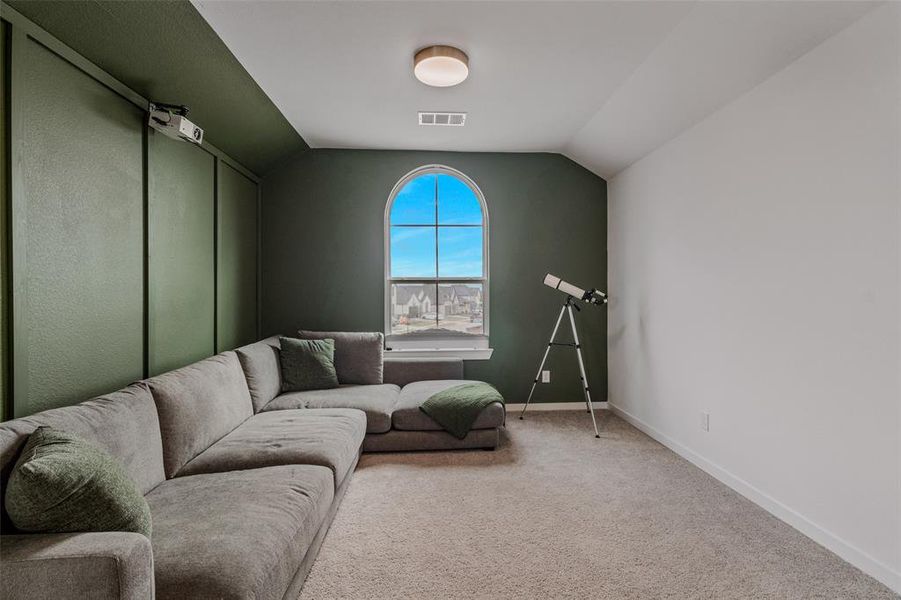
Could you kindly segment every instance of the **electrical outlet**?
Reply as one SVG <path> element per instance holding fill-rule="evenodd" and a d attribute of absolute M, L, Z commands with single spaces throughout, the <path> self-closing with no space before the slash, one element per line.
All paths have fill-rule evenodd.
<path fill-rule="evenodd" d="M 542 373 L 542 383 L 550 383 L 550 370 L 543 370 Z"/>
<path fill-rule="evenodd" d="M 701 416 L 700 423 L 702 430 L 709 432 L 709 413 L 702 411 Z"/>

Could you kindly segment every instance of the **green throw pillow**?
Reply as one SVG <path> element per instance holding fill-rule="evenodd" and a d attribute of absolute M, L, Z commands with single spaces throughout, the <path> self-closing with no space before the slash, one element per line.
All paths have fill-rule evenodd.
<path fill-rule="evenodd" d="M 282 379 L 282 392 L 289 392 L 337 388 L 339 384 L 334 364 L 334 340 L 330 339 L 312 340 L 303 340 L 294 338 L 280 337 L 280 360 Z"/>
<path fill-rule="evenodd" d="M 141 533 L 149 538 L 151 534 L 151 514 L 146 500 L 120 464 L 104 450 L 65 432 L 42 425 L 31 434 L 8 480 L 5 496 L 6 509 L 14 525 L 21 531 L 42 533 L 124 531 Z"/>

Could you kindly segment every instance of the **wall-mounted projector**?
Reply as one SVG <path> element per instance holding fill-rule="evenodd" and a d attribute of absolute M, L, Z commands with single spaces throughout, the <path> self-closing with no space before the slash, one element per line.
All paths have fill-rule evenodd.
<path fill-rule="evenodd" d="M 148 124 L 156 130 L 171 138 L 201 145 L 203 137 L 203 130 L 187 119 L 188 107 L 184 106 L 151 102 L 148 109 L 149 113 Z"/>

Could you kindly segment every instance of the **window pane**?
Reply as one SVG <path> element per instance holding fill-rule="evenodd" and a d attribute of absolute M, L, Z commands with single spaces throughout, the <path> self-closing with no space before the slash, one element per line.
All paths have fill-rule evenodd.
<path fill-rule="evenodd" d="M 435 205 L 436 174 L 427 174 L 415 178 L 408 182 L 397 194 L 392 205 L 390 216 L 390 225 L 404 224 L 423 225 L 434 224 L 436 220 Z"/>
<path fill-rule="evenodd" d="M 439 329 L 443 331 L 450 331 L 469 334 L 480 335 L 484 334 L 483 319 L 483 284 L 439 284 L 439 303 L 437 308 Z"/>
<path fill-rule="evenodd" d="M 483 277 L 482 234 L 482 227 L 438 227 L 438 253 L 439 263 L 438 268 L 440 277 Z"/>
<path fill-rule="evenodd" d="M 444 174 L 438 174 L 438 220 L 440 224 L 457 224 L 482 225 L 482 213 L 480 204 L 475 194 L 468 185 L 458 178 Z"/>
<path fill-rule="evenodd" d="M 437 294 L 436 284 L 392 284 L 390 292 L 391 334 L 406 334 L 420 332 L 435 331 L 437 317 L 435 301 Z"/>
<path fill-rule="evenodd" d="M 436 277 L 435 252 L 435 239 L 436 231 L 434 227 L 390 227 L 391 277 Z"/>

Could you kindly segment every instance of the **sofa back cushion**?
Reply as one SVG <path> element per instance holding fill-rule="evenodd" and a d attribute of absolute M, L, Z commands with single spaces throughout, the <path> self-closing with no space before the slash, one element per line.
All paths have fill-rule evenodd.
<path fill-rule="evenodd" d="M 243 369 L 255 413 L 259 411 L 280 393 L 281 379 L 279 352 L 279 336 L 274 336 L 236 349 L 236 353 Z"/>
<path fill-rule="evenodd" d="M 162 437 L 163 457 L 166 477 L 174 477 L 182 466 L 234 429 L 253 414 L 251 398 L 239 360 L 235 352 L 228 351 L 176 370 L 149 379 L 148 383 L 157 407 Z"/>
<path fill-rule="evenodd" d="M 386 384 L 390 383 L 403 387 L 410 383 L 431 380 L 462 380 L 464 376 L 464 367 L 462 358 L 388 358 L 384 360 L 383 371 L 383 379 Z"/>
<path fill-rule="evenodd" d="M 298 332 L 300 338 L 311 340 L 333 339 L 335 346 L 334 364 L 340 384 L 378 385 L 383 383 L 383 365 L 384 337 L 381 332 L 335 332 L 302 330 Z"/>
<path fill-rule="evenodd" d="M 8 477 L 30 434 L 40 426 L 49 426 L 73 434 L 103 449 L 119 461 L 143 495 L 165 480 L 160 425 L 154 399 L 145 383 L 136 383 L 118 391 L 72 406 L 44 411 L 31 416 L 12 420 L 0 424 L 0 489 L 5 490 Z M 8 525 L 7 515 L 3 510 L 3 526 Z"/>

